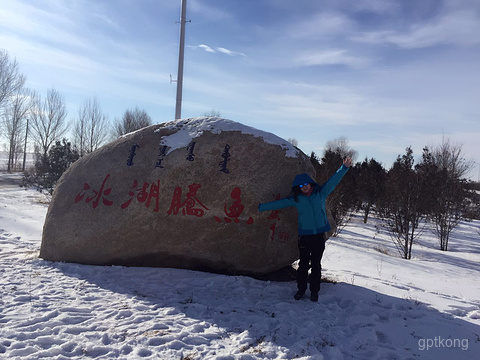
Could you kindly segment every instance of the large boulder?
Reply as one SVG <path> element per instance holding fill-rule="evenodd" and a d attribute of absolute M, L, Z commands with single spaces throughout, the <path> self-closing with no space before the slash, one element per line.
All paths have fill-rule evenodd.
<path fill-rule="evenodd" d="M 290 264 L 298 258 L 297 239 L 297 214 L 294 208 L 262 213 L 258 212 L 258 202 L 267 202 L 289 194 L 292 180 L 296 174 L 306 172 L 314 176 L 314 170 L 307 156 L 286 141 L 274 135 L 228 120 L 216 118 L 192 118 L 150 126 L 124 136 L 75 162 L 64 174 L 57 184 L 45 221 L 40 256 L 47 260 L 99 265 L 156 266 L 204 270 L 234 274 L 261 275 L 278 270 Z"/>

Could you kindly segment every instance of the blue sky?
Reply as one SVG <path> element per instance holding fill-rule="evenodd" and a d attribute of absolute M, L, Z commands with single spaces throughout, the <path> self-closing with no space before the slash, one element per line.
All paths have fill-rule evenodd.
<path fill-rule="evenodd" d="M 295 138 L 304 152 L 321 154 L 327 141 L 341 137 L 347 138 L 351 147 L 358 151 L 358 160 L 374 157 L 388 169 L 399 154 L 404 154 L 406 146 L 412 146 L 415 155 L 419 157 L 424 146 L 441 144 L 442 137 L 462 146 L 465 156 L 477 163 L 470 176 L 476 181 L 480 175 L 480 4 L 479 0 L 371 0 L 359 1 L 329 0 L 188 0 L 186 32 L 185 64 L 182 117 L 196 117 L 215 108 L 224 117 L 287 138 Z M 176 83 L 170 84 L 170 74 L 176 79 L 178 55 L 180 0 L 0 0 L 0 46 L 19 62 L 21 71 L 27 76 L 27 85 L 45 96 L 48 89 L 54 88 L 64 95 L 71 121 L 76 118 L 79 105 L 95 95 L 111 121 L 137 106 L 147 111 L 155 123 L 173 120 L 175 113 Z"/>

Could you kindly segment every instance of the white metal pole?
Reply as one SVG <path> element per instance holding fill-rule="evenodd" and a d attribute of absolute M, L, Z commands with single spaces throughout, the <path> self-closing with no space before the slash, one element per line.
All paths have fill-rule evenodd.
<path fill-rule="evenodd" d="M 178 64 L 177 87 L 176 100 L 175 115 L 175 119 L 180 119 L 181 117 L 183 78 L 184 56 L 185 37 L 185 33 L 186 13 L 187 0 L 181 0 L 181 9 L 180 32 L 179 55 Z"/>

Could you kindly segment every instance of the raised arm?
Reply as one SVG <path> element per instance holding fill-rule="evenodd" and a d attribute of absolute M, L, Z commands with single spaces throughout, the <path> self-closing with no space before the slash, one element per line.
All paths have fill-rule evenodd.
<path fill-rule="evenodd" d="M 335 174 L 328 179 L 323 185 L 321 190 L 325 197 L 329 195 L 336 187 L 339 183 L 348 170 L 352 165 L 352 161 L 350 158 L 346 158 L 343 162 L 342 166 L 337 170 Z"/>
<path fill-rule="evenodd" d="M 287 197 L 281 199 L 266 203 L 260 203 L 258 209 L 261 213 L 262 211 L 275 210 L 290 207 L 295 206 L 295 200 L 291 197 Z"/>

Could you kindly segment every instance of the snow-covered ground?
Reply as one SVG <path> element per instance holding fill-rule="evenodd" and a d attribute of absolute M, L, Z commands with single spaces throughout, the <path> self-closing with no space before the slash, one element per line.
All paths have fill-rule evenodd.
<path fill-rule="evenodd" d="M 480 286 L 478 281 L 480 266 L 480 221 L 462 224 L 452 235 L 449 252 L 439 252 L 436 239 L 427 231 L 413 247 L 413 260 L 400 260 L 391 241 L 374 218 L 365 226 L 359 216 L 336 238 L 329 239 L 323 261 L 324 276 L 337 283 L 322 283 L 319 303 L 310 302 L 308 295 L 300 301 L 293 300 L 296 282 L 268 282 L 241 276 L 230 276 L 166 268 L 101 267 L 49 262 L 38 258 L 43 223 L 47 209 L 44 196 L 34 191 L 3 185 L 0 193 L 0 359 L 114 359 L 439 359 L 478 359 L 480 352 Z"/>

